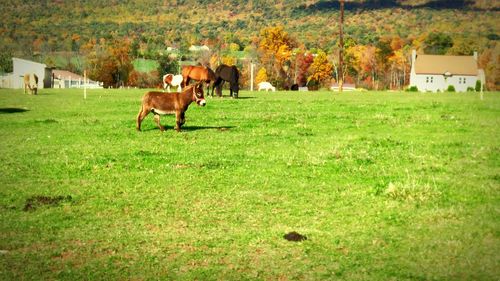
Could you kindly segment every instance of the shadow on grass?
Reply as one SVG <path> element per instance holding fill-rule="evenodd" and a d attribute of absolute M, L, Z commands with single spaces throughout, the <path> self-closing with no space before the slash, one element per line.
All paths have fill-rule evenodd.
<path fill-rule="evenodd" d="M 221 97 L 213 95 L 215 96 L 213 96 L 205 95 L 206 99 L 209 98 L 211 98 L 225 100 L 229 99 L 230 100 L 232 99 L 237 100 L 254 99 L 257 97 L 247 96 L 239 96 L 238 98 L 234 98 L 228 95 L 224 95 Z"/>
<path fill-rule="evenodd" d="M 182 126 L 181 128 L 181 132 L 193 131 L 202 130 L 216 130 L 221 132 L 228 131 L 233 128 L 235 127 L 233 126 L 191 126 L 187 125 L 189 126 Z M 160 131 L 160 129 L 156 127 L 150 127 L 152 128 L 142 129 L 143 132 L 152 131 Z M 175 131 L 174 127 L 172 126 L 165 126 L 166 128 L 165 132 L 166 131 Z"/>
<path fill-rule="evenodd" d="M 27 109 L 19 108 L 0 108 L 0 114 L 16 113 L 20 113 L 28 111 Z"/>
<path fill-rule="evenodd" d="M 181 131 L 188 131 L 207 130 L 215 130 L 223 132 L 223 131 L 227 131 L 235 127 L 233 126 L 187 126 L 181 128 Z"/>

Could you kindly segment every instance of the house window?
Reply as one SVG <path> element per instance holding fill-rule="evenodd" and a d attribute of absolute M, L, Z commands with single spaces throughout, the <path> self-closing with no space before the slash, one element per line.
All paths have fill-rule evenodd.
<path fill-rule="evenodd" d="M 433 77 L 431 76 L 432 77 L 427 76 L 426 79 L 426 83 L 433 83 Z"/>

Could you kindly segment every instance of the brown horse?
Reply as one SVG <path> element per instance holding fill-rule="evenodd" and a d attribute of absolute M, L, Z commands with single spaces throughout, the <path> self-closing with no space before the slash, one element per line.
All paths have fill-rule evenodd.
<path fill-rule="evenodd" d="M 205 106 L 206 102 L 204 98 L 203 86 L 200 83 L 195 85 L 191 85 L 185 88 L 181 93 L 148 92 L 143 96 L 142 101 L 141 108 L 137 116 L 136 130 L 141 131 L 141 124 L 144 118 L 151 112 L 154 114 L 154 120 L 162 132 L 166 128 L 160 124 L 160 115 L 171 114 L 176 114 L 176 124 L 175 129 L 179 132 L 181 127 L 185 122 L 185 112 L 191 103 L 195 102 L 200 106 Z"/>
<path fill-rule="evenodd" d="M 188 85 L 191 79 L 207 83 L 207 92 L 208 92 L 210 85 L 211 81 L 212 83 L 216 80 L 215 73 L 209 67 L 201 66 L 195 66 L 189 65 L 191 66 L 185 66 L 182 68 L 183 84 L 184 87 Z"/>

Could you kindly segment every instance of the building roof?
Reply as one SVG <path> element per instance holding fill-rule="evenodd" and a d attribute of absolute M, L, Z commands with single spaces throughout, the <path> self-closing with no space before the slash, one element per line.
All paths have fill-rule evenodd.
<path fill-rule="evenodd" d="M 46 64 L 36 62 L 24 59 L 14 57 L 12 58 L 13 62 L 17 61 L 25 63 L 38 65 L 45 68 L 46 66 L 47 68 Z"/>
<path fill-rule="evenodd" d="M 477 62 L 474 56 L 451 56 L 429 55 L 418 55 L 416 59 L 415 66 L 415 74 L 442 74 L 448 73 L 451 75 L 463 75 L 478 76 L 478 71 Z"/>
<path fill-rule="evenodd" d="M 83 81 L 84 77 L 83 76 L 76 74 L 66 70 L 59 70 L 53 69 L 52 72 L 55 78 L 62 78 L 67 79 L 70 77 L 75 80 L 82 79 Z"/>

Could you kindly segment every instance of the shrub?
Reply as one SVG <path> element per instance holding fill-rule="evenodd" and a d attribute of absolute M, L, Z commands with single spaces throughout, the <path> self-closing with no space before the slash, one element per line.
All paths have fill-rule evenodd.
<path fill-rule="evenodd" d="M 477 80 L 476 82 L 475 89 L 476 92 L 480 92 L 481 90 L 481 85 L 482 87 L 481 80 Z"/>
<path fill-rule="evenodd" d="M 418 90 L 417 86 L 412 86 L 408 88 L 405 90 L 408 92 L 418 92 Z"/>
<path fill-rule="evenodd" d="M 449 85 L 447 89 L 447 92 L 455 92 L 456 91 L 454 86 L 453 85 Z"/>
<path fill-rule="evenodd" d="M 468 87 L 467 90 L 467 92 L 473 92 L 476 90 L 472 87 Z"/>

